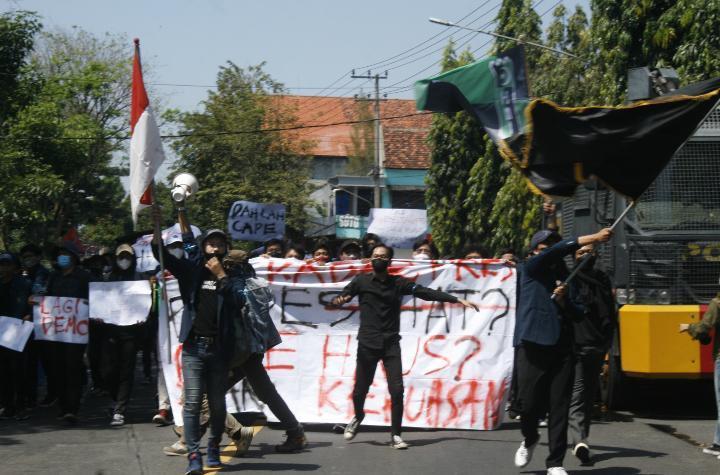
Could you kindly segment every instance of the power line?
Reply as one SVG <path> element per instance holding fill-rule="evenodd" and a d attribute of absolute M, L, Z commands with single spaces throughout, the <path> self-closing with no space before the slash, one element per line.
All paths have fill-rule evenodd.
<path fill-rule="evenodd" d="M 193 137 L 225 136 L 288 131 L 296 130 L 320 128 L 341 125 L 349 125 L 362 123 L 373 122 L 378 119 L 373 118 L 371 119 L 356 120 L 310 125 L 299 125 L 295 126 L 229 131 L 223 131 L 207 133 L 199 133 L 195 132 L 161 135 L 161 139 L 167 139 Z M 129 140 L 131 136 L 124 136 L 116 137 L 112 136 L 98 137 L 54 137 L 32 136 L 18 137 L 6 136 L 2 139 L 23 140 L 109 140 Z M 405 118 L 433 114 L 433 112 L 416 112 L 395 116 L 379 117 L 381 121 L 395 120 Z"/>

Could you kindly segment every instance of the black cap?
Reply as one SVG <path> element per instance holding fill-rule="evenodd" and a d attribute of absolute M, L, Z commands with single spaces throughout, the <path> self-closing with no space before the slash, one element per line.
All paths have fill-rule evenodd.
<path fill-rule="evenodd" d="M 0 251 L 0 263 L 9 263 L 17 265 L 19 264 L 19 262 L 16 256 L 12 253 L 8 251 Z"/>
<path fill-rule="evenodd" d="M 533 250 L 539 245 L 545 243 L 552 239 L 553 243 L 561 241 L 560 235 L 556 232 L 551 230 L 542 230 L 535 233 L 532 238 L 530 244 L 530 249 Z"/>
<path fill-rule="evenodd" d="M 357 247 L 359 251 L 360 250 L 362 249 L 361 243 L 359 241 L 352 239 L 347 240 L 343 241 L 339 249 L 341 253 L 342 252 L 347 248 L 353 246 Z"/>

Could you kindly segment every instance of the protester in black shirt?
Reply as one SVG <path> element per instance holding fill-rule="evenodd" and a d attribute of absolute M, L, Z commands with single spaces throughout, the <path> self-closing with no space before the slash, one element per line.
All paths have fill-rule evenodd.
<path fill-rule="evenodd" d="M 7 419 L 13 417 L 17 420 L 23 420 L 29 417 L 26 408 L 27 397 L 26 392 L 28 386 L 26 382 L 27 375 L 24 370 L 27 358 L 27 347 L 19 352 L 0 346 L 0 419 Z M 30 294 L 30 284 L 17 274 L 18 262 L 16 256 L 8 252 L 0 251 L 0 316 L 29 320 L 30 308 L 28 301 Z"/>
<path fill-rule="evenodd" d="M 21 274 L 29 283 L 31 287 L 31 295 L 45 295 L 49 273 L 48 269 L 41 264 L 42 250 L 36 245 L 31 243 L 24 246 L 20 249 Z M 32 334 L 26 346 L 27 356 L 25 370 L 27 388 L 26 393 L 28 410 L 36 407 L 38 396 L 38 370 L 39 362 L 43 362 L 41 355 L 42 342 L 36 340 Z M 46 375 L 50 368 L 44 365 L 48 363 L 43 363 L 43 368 Z M 49 387 L 48 390 L 52 396 L 52 392 Z M 49 357 L 44 360 L 49 362 Z"/>
<path fill-rule="evenodd" d="M 48 342 L 51 349 L 51 370 L 48 377 L 56 388 L 60 413 L 60 419 L 70 424 L 76 423 L 82 392 L 83 379 L 85 372 L 83 357 L 86 345 L 73 343 Z M 79 250 L 73 242 L 67 242 L 55 252 L 55 259 L 58 270 L 51 272 L 48 283 L 47 295 L 52 296 L 68 297 L 88 299 L 89 290 L 90 274 L 78 266 L 80 261 Z"/>
<path fill-rule="evenodd" d="M 105 332 L 106 338 L 102 360 L 102 371 L 103 379 L 114 402 L 113 414 L 110 424 L 112 426 L 122 426 L 125 422 L 125 412 L 130 399 L 134 381 L 135 365 L 139 348 L 144 336 L 146 324 L 142 322 L 131 325 L 121 325 L 109 324 L 105 325 Z M 133 248 L 127 244 L 121 244 L 115 251 L 116 258 L 108 280 L 112 282 L 118 282 L 144 280 L 144 278 L 136 272 L 136 258 Z"/>
<path fill-rule="evenodd" d="M 599 375 L 605 355 L 609 350 L 617 320 L 617 312 L 610 279 L 605 273 L 595 267 L 597 253 L 593 245 L 587 245 L 575 252 L 576 265 L 585 260 L 589 260 L 583 266 L 570 286 L 570 297 L 576 305 L 584 310 L 582 317 L 573 321 L 575 356 L 575 374 L 569 412 L 569 436 L 574 455 L 584 464 L 592 462 L 588 442 L 593 406 L 599 382 Z"/>
<path fill-rule="evenodd" d="M 358 333 L 358 343 L 355 386 L 353 392 L 353 400 L 355 415 L 345 429 L 344 436 L 347 441 L 354 438 L 364 417 L 364 404 L 369 388 L 372 383 L 378 362 L 382 360 L 387 375 L 389 392 L 391 397 L 391 417 L 392 423 L 391 448 L 404 449 L 408 447 L 401 437 L 404 387 L 403 386 L 401 352 L 399 342 L 401 300 L 404 295 L 411 295 L 424 300 L 458 303 L 478 311 L 477 305 L 447 293 L 423 287 L 406 278 L 388 274 L 388 268 L 393 256 L 393 249 L 381 244 L 372 249 L 371 258 L 373 273 L 357 275 L 332 302 L 336 306 L 349 302 L 355 295 L 359 296 L 360 314 L 360 327 Z"/>

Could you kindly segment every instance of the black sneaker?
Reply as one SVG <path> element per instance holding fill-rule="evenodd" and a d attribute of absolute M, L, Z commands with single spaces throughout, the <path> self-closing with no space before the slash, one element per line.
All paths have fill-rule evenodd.
<path fill-rule="evenodd" d="M 297 452 L 306 448 L 308 444 L 307 439 L 305 435 L 304 430 L 301 429 L 293 431 L 288 431 L 286 437 L 285 443 L 275 446 L 276 452 L 283 453 L 290 453 Z"/>
<path fill-rule="evenodd" d="M 702 452 L 706 454 L 717 456 L 720 456 L 720 445 L 716 444 L 713 443 L 712 445 L 707 447 L 703 448 Z"/>
<path fill-rule="evenodd" d="M 346 426 L 344 432 L 344 439 L 349 441 L 353 439 L 356 435 L 360 425 L 361 421 L 357 417 L 353 417 L 350 422 Z"/>

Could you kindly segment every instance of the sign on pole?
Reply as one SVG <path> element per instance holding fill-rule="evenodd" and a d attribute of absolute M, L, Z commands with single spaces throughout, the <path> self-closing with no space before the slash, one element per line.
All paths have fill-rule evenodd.
<path fill-rule="evenodd" d="M 395 248 L 407 249 L 412 248 L 413 243 L 419 239 L 425 237 L 428 229 L 427 220 L 427 210 L 411 209 L 374 208 L 370 210 L 369 223 L 367 233 L 373 233 L 379 236 L 383 243 Z"/>
<path fill-rule="evenodd" d="M 245 201 L 236 201 L 231 207 L 228 216 L 228 229 L 232 239 L 238 240 L 255 241 L 262 242 L 274 238 L 282 238 L 285 233 L 285 206 L 281 204 L 264 204 Z"/>
<path fill-rule="evenodd" d="M 146 321 L 152 305 L 151 289 L 149 280 L 142 280 L 138 281 L 104 282 L 91 282 L 89 289 L 89 318 L 99 319 L 106 323 L 123 326 L 132 325 Z"/>

